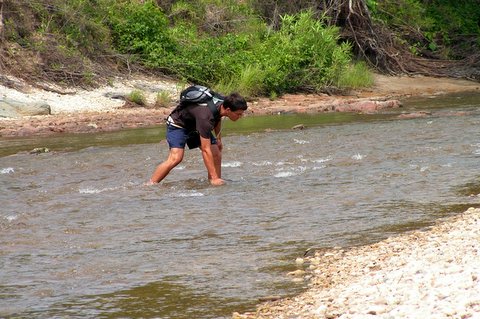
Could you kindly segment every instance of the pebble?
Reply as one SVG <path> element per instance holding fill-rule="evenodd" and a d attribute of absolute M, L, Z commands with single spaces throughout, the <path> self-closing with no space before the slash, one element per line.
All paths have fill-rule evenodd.
<path fill-rule="evenodd" d="M 344 319 L 375 318 L 383 319 L 396 318 L 436 318 L 440 319 L 455 318 L 480 318 L 480 209 L 471 208 L 462 214 L 440 221 L 428 230 L 416 231 L 390 238 L 373 245 L 353 248 L 339 253 L 335 250 L 322 254 L 318 264 L 311 259 L 306 272 L 312 276 L 310 287 L 306 292 L 293 299 L 285 299 L 266 305 L 259 305 L 256 313 L 242 314 L 240 318 L 256 318 L 260 319 L 281 318 L 298 318 L 307 319 L 338 318 Z M 300 271 L 290 272 L 298 281 L 304 274 Z"/>
<path fill-rule="evenodd" d="M 298 270 L 293 271 L 288 273 L 289 276 L 301 276 L 305 275 L 305 271 L 303 270 L 298 269 Z"/>

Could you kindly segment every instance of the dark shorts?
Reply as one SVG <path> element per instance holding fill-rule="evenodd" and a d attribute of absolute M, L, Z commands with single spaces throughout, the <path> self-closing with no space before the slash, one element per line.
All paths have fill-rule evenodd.
<path fill-rule="evenodd" d="M 196 148 L 200 146 L 200 138 L 198 132 L 194 131 L 189 131 L 183 128 L 178 127 L 168 124 L 167 125 L 167 132 L 166 137 L 170 148 L 184 148 L 188 144 L 189 149 Z M 211 144 L 217 144 L 216 138 L 210 133 Z"/>

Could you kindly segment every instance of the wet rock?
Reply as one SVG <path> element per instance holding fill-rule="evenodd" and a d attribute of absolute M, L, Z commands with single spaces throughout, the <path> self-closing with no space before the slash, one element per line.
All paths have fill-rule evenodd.
<path fill-rule="evenodd" d="M 108 98 L 122 100 L 126 100 L 127 93 L 113 92 L 108 92 L 102 95 Z"/>
<path fill-rule="evenodd" d="M 51 151 L 48 148 L 44 147 L 38 147 L 40 148 L 35 148 L 28 153 L 32 154 L 34 154 L 47 153 Z"/>
<path fill-rule="evenodd" d="M 334 107 L 334 110 L 338 112 L 352 112 L 371 113 L 382 109 L 393 108 L 398 108 L 402 106 L 401 102 L 398 100 L 374 101 L 376 100 L 364 100 L 362 101 L 353 101 L 345 103 L 340 103 Z"/>
<path fill-rule="evenodd" d="M 289 272 L 288 275 L 291 276 L 301 276 L 305 275 L 305 271 L 303 270 L 294 270 L 296 271 Z"/>
<path fill-rule="evenodd" d="M 19 118 L 25 116 L 43 115 L 47 115 L 51 114 L 51 110 L 48 104 L 44 102 L 21 102 L 16 100 L 5 98 L 0 98 L 0 117 L 13 118 Z"/>
<path fill-rule="evenodd" d="M 278 300 L 282 299 L 282 296 L 276 295 L 269 295 L 271 296 L 260 297 L 259 300 L 261 302 L 275 301 Z"/>
<path fill-rule="evenodd" d="M 432 113 L 430 112 L 422 111 L 418 111 L 420 112 L 405 113 L 398 116 L 398 118 L 403 119 L 410 119 L 424 117 L 432 115 Z"/>
<path fill-rule="evenodd" d="M 306 128 L 305 125 L 301 124 L 300 124 L 293 126 L 292 129 L 295 130 L 302 130 Z"/>

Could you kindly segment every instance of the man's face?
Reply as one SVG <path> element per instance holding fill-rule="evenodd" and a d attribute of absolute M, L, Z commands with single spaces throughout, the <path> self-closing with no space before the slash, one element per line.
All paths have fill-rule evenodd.
<path fill-rule="evenodd" d="M 245 110 L 240 110 L 232 111 L 229 109 L 227 109 L 227 116 L 230 120 L 235 121 L 237 121 L 243 115 L 244 111 Z"/>

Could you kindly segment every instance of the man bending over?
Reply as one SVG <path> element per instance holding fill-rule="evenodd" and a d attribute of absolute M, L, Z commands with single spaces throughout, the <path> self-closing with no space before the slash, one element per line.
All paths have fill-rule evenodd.
<path fill-rule="evenodd" d="M 200 147 L 204 163 L 208 173 L 208 178 L 211 184 L 217 186 L 225 183 L 221 176 L 221 168 L 222 152 L 223 148 L 221 136 L 221 121 L 222 117 L 227 117 L 233 121 L 237 121 L 248 107 L 245 99 L 237 93 L 233 93 L 225 97 L 221 95 L 214 93 L 211 100 L 206 103 L 180 103 L 172 112 L 167 120 L 167 132 L 166 137 L 170 149 L 168 157 L 164 162 L 157 166 L 150 180 L 150 184 L 158 183 L 164 179 L 172 169 L 178 165 L 183 159 L 186 144 L 191 148 L 195 148 Z"/>

